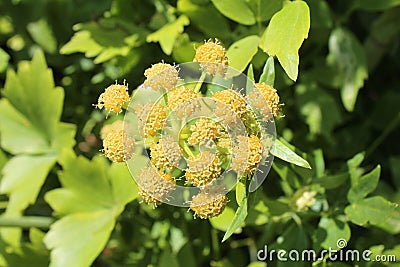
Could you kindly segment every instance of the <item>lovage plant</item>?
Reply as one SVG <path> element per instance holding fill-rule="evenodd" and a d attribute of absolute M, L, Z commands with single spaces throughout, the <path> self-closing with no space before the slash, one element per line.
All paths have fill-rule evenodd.
<path fill-rule="evenodd" d="M 26 1 L 0 1 L 0 178 L 0 266 L 104 267 L 127 266 L 219 267 L 312 266 L 397 266 L 400 258 L 399 234 L 400 234 L 398 128 L 400 117 L 398 83 L 399 36 L 399 0 L 358 0 L 336 1 L 314 0 L 175 0 L 129 1 L 125 0 L 79 1 L 58 0 Z"/>

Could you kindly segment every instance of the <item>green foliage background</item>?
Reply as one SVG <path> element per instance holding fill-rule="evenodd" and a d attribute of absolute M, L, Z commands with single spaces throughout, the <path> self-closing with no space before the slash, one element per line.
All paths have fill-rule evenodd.
<path fill-rule="evenodd" d="M 347 241 L 347 249 L 371 250 L 374 254 L 394 255 L 400 261 L 400 145 L 398 141 L 400 116 L 400 48 L 400 0 L 309 0 L 301 1 L 273 0 L 107 0 L 103 1 L 63 0 L 2 0 L 0 6 L 0 139 L 0 266 L 211 266 L 215 267 L 246 266 L 257 267 L 266 266 L 265 262 L 257 262 L 257 251 L 267 245 L 272 249 L 321 249 L 334 248 L 339 237 Z M 279 141 L 276 145 L 273 167 L 262 187 L 252 194 L 243 193 L 243 186 L 238 184 L 224 213 L 210 221 L 196 220 L 184 209 L 163 205 L 156 209 L 139 203 L 136 186 L 124 164 L 111 164 L 98 153 L 101 146 L 99 131 L 106 121 L 106 114 L 92 108 L 98 96 L 109 84 L 126 79 L 131 89 L 143 83 L 143 71 L 156 62 L 181 63 L 191 61 L 195 53 L 194 47 L 216 36 L 227 49 L 230 65 L 265 83 L 274 84 L 284 103 L 283 112 L 286 117 L 275 120 Z M 331 262 L 325 258 L 315 262 L 269 262 L 268 266 L 399 266 L 399 262 Z M 306 191 L 317 191 L 315 204 L 307 210 L 297 210 L 295 201 Z"/>

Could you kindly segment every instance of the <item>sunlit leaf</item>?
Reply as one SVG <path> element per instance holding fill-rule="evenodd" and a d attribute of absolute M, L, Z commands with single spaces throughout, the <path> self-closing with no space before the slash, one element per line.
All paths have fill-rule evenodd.
<path fill-rule="evenodd" d="M 47 247 L 52 250 L 51 257 L 51 266 L 89 266 L 94 260 L 104 247 L 115 224 L 116 217 L 123 211 L 125 204 L 137 197 L 137 189 L 130 175 L 128 170 L 124 164 L 114 164 L 110 167 L 104 158 L 96 158 L 91 161 L 82 157 L 77 158 L 72 154 L 65 157 L 63 164 L 64 170 L 60 176 L 60 180 L 63 187 L 51 191 L 46 194 L 45 198 L 57 214 L 63 217 L 52 225 L 44 240 Z M 78 238 L 80 242 L 76 242 Z"/>
<path fill-rule="evenodd" d="M 247 25 L 251 25 L 256 23 L 256 21 L 253 13 L 251 9 L 248 5 L 245 0 L 212 0 L 212 1 L 215 6 L 222 14 L 231 19 L 241 24 Z"/>
<path fill-rule="evenodd" d="M 31 35 L 33 40 L 38 44 L 46 51 L 50 53 L 55 53 L 57 48 L 57 42 L 50 26 L 46 20 L 42 19 L 39 20 L 35 22 L 32 22 L 27 25 L 27 29 L 30 34 Z"/>
<path fill-rule="evenodd" d="M 232 44 L 227 51 L 227 55 L 229 62 L 229 66 L 241 72 L 245 69 L 252 59 L 257 52 L 260 38 L 256 35 L 252 35 L 241 39 Z"/>
<path fill-rule="evenodd" d="M 259 82 L 259 83 L 263 83 L 272 86 L 274 86 L 275 78 L 275 72 L 274 61 L 273 57 L 270 56 L 267 60 L 264 66 L 263 71 L 260 77 Z"/>
<path fill-rule="evenodd" d="M 298 155 L 280 141 L 277 138 L 274 143 L 274 145 L 271 150 L 271 154 L 283 160 L 294 164 L 298 166 L 311 169 L 311 167 L 307 161 Z"/>
<path fill-rule="evenodd" d="M 380 196 L 376 196 L 368 198 L 362 199 L 359 201 L 353 203 L 345 208 L 345 213 L 352 222 L 358 225 L 364 226 L 368 223 L 375 225 L 379 224 L 385 221 L 391 214 L 398 205 L 388 201 L 384 198 Z"/>
<path fill-rule="evenodd" d="M 381 169 L 379 165 L 376 168 L 369 173 L 362 176 L 357 179 L 353 179 L 351 187 L 347 195 L 348 200 L 352 203 L 360 200 L 375 190 L 376 186 L 378 185 L 380 174 Z"/>
<path fill-rule="evenodd" d="M 223 238 L 222 242 L 226 241 L 243 223 L 245 220 L 247 216 L 247 208 L 248 210 L 247 203 L 247 196 L 243 198 L 241 203 L 239 207 L 236 211 L 235 215 L 225 234 Z"/>
<path fill-rule="evenodd" d="M 303 1 L 292 1 L 285 4 L 283 8 L 273 16 L 260 41 L 260 47 L 271 56 L 276 56 L 287 74 L 293 81 L 297 81 L 298 72 L 299 58 L 298 51 L 303 42 L 308 36 L 310 25 L 310 13 L 307 4 Z"/>
<path fill-rule="evenodd" d="M 175 42 L 178 37 L 183 31 L 185 26 L 189 25 L 190 22 L 187 16 L 181 15 L 179 18 L 172 22 L 165 25 L 161 28 L 155 32 L 148 35 L 146 39 L 147 42 L 159 42 L 161 47 L 165 54 L 170 55 L 172 52 Z"/>

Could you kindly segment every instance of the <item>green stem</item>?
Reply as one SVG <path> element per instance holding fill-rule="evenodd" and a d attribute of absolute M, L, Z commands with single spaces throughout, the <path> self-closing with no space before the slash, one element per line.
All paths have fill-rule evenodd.
<path fill-rule="evenodd" d="M 194 92 L 198 93 L 199 92 L 204 81 L 206 76 L 206 72 L 202 72 L 202 75 L 200 77 L 198 82 L 197 83 L 195 89 L 194 87 Z"/>
<path fill-rule="evenodd" d="M 50 226 L 54 221 L 54 219 L 49 217 L 35 216 L 25 216 L 21 217 L 0 217 L 0 227 L 12 227 L 29 228 L 34 227 L 48 229 Z"/>
<path fill-rule="evenodd" d="M 211 232 L 212 245 L 213 247 L 214 255 L 217 260 L 220 259 L 220 251 L 218 239 L 217 230 L 213 228 L 212 227 Z"/>
<path fill-rule="evenodd" d="M 398 113 L 395 117 L 385 129 L 379 137 L 371 144 L 366 152 L 366 157 L 367 157 L 373 153 L 386 138 L 393 130 L 397 128 L 397 127 L 400 122 L 400 113 Z"/>

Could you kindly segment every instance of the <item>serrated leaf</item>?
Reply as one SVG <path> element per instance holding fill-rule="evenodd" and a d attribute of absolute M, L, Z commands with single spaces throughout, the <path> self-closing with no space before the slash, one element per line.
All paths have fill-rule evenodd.
<path fill-rule="evenodd" d="M 9 194 L 10 201 L 5 212 L 6 216 L 19 216 L 27 206 L 34 203 L 45 179 L 56 161 L 60 159 L 61 151 L 65 149 L 71 149 L 74 144 L 75 125 L 59 122 L 63 106 L 64 94 L 63 89 L 55 87 L 51 71 L 47 66 L 43 53 L 39 50 L 34 56 L 31 62 L 24 61 L 19 64 L 17 74 L 12 70 L 8 70 L 5 86 L 3 93 L 4 98 L 0 100 L 0 143 L 2 148 L 15 156 L 9 160 L 3 170 L 3 178 L 0 185 L 0 191 Z M 1 233 L 4 239 L 11 238 L 18 242 L 21 229 L 4 228 Z"/>
<path fill-rule="evenodd" d="M 63 171 L 60 175 L 60 180 L 63 187 L 49 192 L 45 195 L 45 199 L 56 212 L 63 217 L 51 226 L 50 231 L 46 234 L 44 242 L 51 251 L 51 266 L 89 266 L 94 260 L 104 247 L 115 224 L 116 217 L 123 211 L 125 205 L 137 196 L 137 189 L 125 165 L 121 164 L 114 164 L 110 167 L 104 158 L 95 158 L 91 161 L 82 157 L 71 155 L 66 156 L 63 165 Z M 77 238 L 81 242 L 76 242 Z"/>
<path fill-rule="evenodd" d="M 41 187 L 50 169 L 55 162 L 56 157 L 54 155 L 34 156 L 28 156 L 22 155 L 11 158 L 2 170 L 3 178 L 0 187 L 0 192 L 10 194 L 10 198 L 7 210 L 7 214 L 9 213 L 14 216 L 18 216 L 20 211 L 30 204 L 31 204 L 35 201 Z"/>
<path fill-rule="evenodd" d="M 363 46 L 351 32 L 342 28 L 336 28 L 331 34 L 329 40 L 329 54 L 327 60 L 329 65 L 335 67 L 341 78 L 341 96 L 344 107 L 349 111 L 353 111 L 359 90 L 363 87 L 364 81 L 368 76 L 366 58 Z"/>
<path fill-rule="evenodd" d="M 380 196 L 375 196 L 368 198 L 362 199 L 359 201 L 353 203 L 345 208 L 345 214 L 348 216 L 349 220 L 358 225 L 364 226 L 368 223 L 373 225 L 377 225 L 383 222 L 388 218 L 398 205 L 388 201 L 384 198 Z"/>
<path fill-rule="evenodd" d="M 370 172 L 369 173 L 362 176 L 357 179 L 352 179 L 352 184 L 350 189 L 348 192 L 347 197 L 350 203 L 353 203 L 360 200 L 366 196 L 370 193 L 374 191 L 378 184 L 381 170 L 380 165 L 378 165 L 375 169 Z"/>
<path fill-rule="evenodd" d="M 252 35 L 243 38 L 237 41 L 231 45 L 227 51 L 226 55 L 229 61 L 229 66 L 241 72 L 245 69 L 252 59 L 257 52 L 260 38 L 256 35 Z"/>
<path fill-rule="evenodd" d="M 298 51 L 302 44 L 304 39 L 308 38 L 308 34 L 310 26 L 310 12 L 307 4 L 303 1 L 293 1 L 291 2 L 287 2 L 282 9 L 273 16 L 269 25 L 261 38 L 260 45 L 261 49 L 262 49 L 271 56 L 276 56 L 287 74 L 293 81 L 297 81 L 298 72 L 299 58 Z"/>
<path fill-rule="evenodd" d="M 41 19 L 35 22 L 32 22 L 27 25 L 27 29 L 33 40 L 43 48 L 46 52 L 51 53 L 55 53 L 57 48 L 57 42 L 55 38 L 51 28 L 47 21 L 43 19 Z"/>
<path fill-rule="evenodd" d="M 248 5 L 245 0 L 212 0 L 212 2 L 217 9 L 225 16 L 241 24 L 246 25 L 252 25 L 256 23 L 256 21 L 253 13 L 251 9 Z"/>
<path fill-rule="evenodd" d="M 190 22 L 187 16 L 181 15 L 178 19 L 165 25 L 161 28 L 155 32 L 148 35 L 146 39 L 147 42 L 159 42 L 162 49 L 165 54 L 170 55 L 172 52 L 175 42 L 178 37 L 184 30 L 184 26 L 188 26 Z"/>
<path fill-rule="evenodd" d="M 273 57 L 270 56 L 267 60 L 264 66 L 263 71 L 260 77 L 259 82 L 259 83 L 263 83 L 272 86 L 274 86 L 275 78 L 275 74 L 274 61 Z"/>
<path fill-rule="evenodd" d="M 245 196 L 242 200 L 241 204 L 240 205 L 236 211 L 235 215 L 228 228 L 223 238 L 222 242 L 226 241 L 239 227 L 241 227 L 244 222 L 246 218 L 248 213 L 247 210 L 247 196 Z"/>
<path fill-rule="evenodd" d="M 311 167 L 309 163 L 304 159 L 298 155 L 280 141 L 276 139 L 273 146 L 271 150 L 271 154 L 281 159 L 290 163 L 292 163 L 298 166 L 311 169 Z"/>

